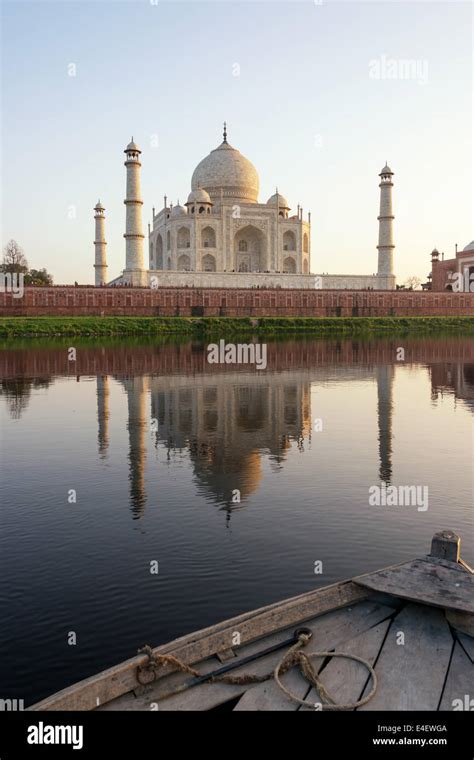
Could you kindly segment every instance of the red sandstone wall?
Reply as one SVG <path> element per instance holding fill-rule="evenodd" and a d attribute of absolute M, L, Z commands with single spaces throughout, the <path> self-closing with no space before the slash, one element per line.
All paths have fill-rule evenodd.
<path fill-rule="evenodd" d="M 445 290 L 447 284 L 452 284 L 452 281 L 448 280 L 448 271 L 457 272 L 457 259 L 450 259 L 442 261 L 433 262 L 432 271 L 432 290 L 440 292 Z"/>
<path fill-rule="evenodd" d="M 432 292 L 317 290 L 286 289 L 276 290 L 197 288 L 167 288 L 155 290 L 147 288 L 104 288 L 64 286 L 26 287 L 22 298 L 14 298 L 11 293 L 0 292 L 0 316 L 83 316 L 87 315 L 152 316 L 322 316 L 361 316 L 474 315 L 474 293 Z"/>

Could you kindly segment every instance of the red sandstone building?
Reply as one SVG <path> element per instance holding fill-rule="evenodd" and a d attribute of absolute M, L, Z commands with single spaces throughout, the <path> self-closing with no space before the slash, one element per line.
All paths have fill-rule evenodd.
<path fill-rule="evenodd" d="M 455 258 L 449 259 L 440 258 L 440 254 L 436 248 L 432 251 L 431 256 L 432 264 L 431 289 L 435 291 L 474 292 L 474 239 L 461 251 L 456 250 L 456 254 Z"/>

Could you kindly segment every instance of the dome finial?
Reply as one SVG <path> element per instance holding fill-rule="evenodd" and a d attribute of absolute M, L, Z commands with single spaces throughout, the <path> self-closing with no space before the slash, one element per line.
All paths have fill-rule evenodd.
<path fill-rule="evenodd" d="M 226 143 L 227 143 L 227 128 L 226 121 L 224 121 L 223 139 L 223 142 Z"/>

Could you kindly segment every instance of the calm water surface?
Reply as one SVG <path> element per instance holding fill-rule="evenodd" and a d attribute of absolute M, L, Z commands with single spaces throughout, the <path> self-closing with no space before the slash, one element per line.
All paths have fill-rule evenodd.
<path fill-rule="evenodd" d="M 154 645 L 246 610 L 360 573 L 427 553 L 433 532 L 447 527 L 462 534 L 464 559 L 473 562 L 473 466 L 474 340 L 470 337 L 371 340 L 292 340 L 268 343 L 268 369 L 207 364 L 205 344 L 186 342 L 140 342 L 76 343 L 77 361 L 69 362 L 66 342 L 3 344 L 0 353 L 1 477 L 0 558 L 0 697 L 24 698 L 27 704 L 134 654 L 145 642 Z M 395 485 L 427 485 L 429 490 L 429 508 L 369 506 L 368 488 L 382 480 Z M 316 560 L 323 561 L 323 575 L 313 573 Z M 399 346 L 405 348 L 405 362 L 395 360 Z M 159 575 L 149 572 L 153 561 L 159 562 Z M 77 636 L 75 647 L 66 642 L 71 631 Z M 77 493 L 76 504 L 69 501 L 71 488 Z"/>

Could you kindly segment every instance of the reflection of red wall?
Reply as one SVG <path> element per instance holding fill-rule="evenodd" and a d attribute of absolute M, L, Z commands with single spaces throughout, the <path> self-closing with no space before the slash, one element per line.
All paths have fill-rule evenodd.
<path fill-rule="evenodd" d="M 131 376 L 147 374 L 171 375 L 175 373 L 190 376 L 205 374 L 220 374 L 240 372 L 261 374 L 253 365 L 208 364 L 206 343 L 188 342 L 179 345 L 179 352 L 174 344 L 155 344 L 151 341 L 141 345 L 117 342 L 107 345 L 77 345 L 77 357 L 75 362 L 68 361 L 67 342 L 63 340 L 63 345 L 36 347 L 33 343 L 27 347 L 7 349 L 3 345 L 0 355 L 0 380 L 19 376 L 45 378 L 54 375 L 102 375 Z M 401 344 L 405 351 L 405 360 L 399 364 L 422 363 L 429 364 L 434 372 L 437 365 L 444 367 L 446 362 L 453 366 L 460 362 L 474 365 L 474 339 L 456 336 L 439 338 L 406 336 L 382 341 L 339 339 L 301 339 L 267 342 L 267 366 L 270 371 L 304 370 L 326 366 L 361 366 L 369 368 L 380 364 L 396 364 L 397 349 Z"/>
<path fill-rule="evenodd" d="M 368 291 L 280 289 L 276 290 L 202 288 L 166 288 L 155 290 L 148 288 L 105 288 L 62 286 L 49 287 L 26 287 L 22 298 L 14 298 L 11 293 L 0 292 L 0 316 L 33 316 L 37 315 L 58 316 L 114 315 L 145 316 L 203 315 L 208 316 L 367 316 L 474 315 L 474 293 L 379 291 Z"/>

